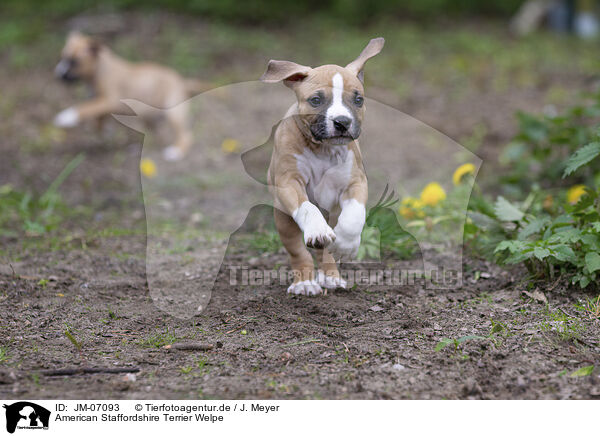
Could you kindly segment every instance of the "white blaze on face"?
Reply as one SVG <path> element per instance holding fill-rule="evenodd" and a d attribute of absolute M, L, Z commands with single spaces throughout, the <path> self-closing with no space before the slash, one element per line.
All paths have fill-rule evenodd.
<path fill-rule="evenodd" d="M 354 118 L 351 112 L 344 104 L 342 99 L 344 88 L 344 83 L 342 75 L 340 73 L 336 73 L 332 79 L 332 96 L 333 94 L 332 103 L 326 113 L 327 133 L 332 136 L 335 132 L 335 128 L 333 122 L 334 119 L 339 116 L 345 116 L 349 118 L 354 122 Z"/>

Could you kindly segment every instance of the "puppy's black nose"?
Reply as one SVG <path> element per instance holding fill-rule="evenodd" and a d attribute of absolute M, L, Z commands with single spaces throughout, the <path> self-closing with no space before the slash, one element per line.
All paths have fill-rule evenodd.
<path fill-rule="evenodd" d="M 348 130 L 352 121 L 351 118 L 344 116 L 339 116 L 333 119 L 333 123 L 335 127 L 338 131 L 344 132 Z"/>

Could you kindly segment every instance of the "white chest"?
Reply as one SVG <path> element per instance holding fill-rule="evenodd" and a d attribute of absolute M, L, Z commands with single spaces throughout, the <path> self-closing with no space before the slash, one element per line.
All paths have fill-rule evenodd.
<path fill-rule="evenodd" d="M 354 159 L 354 154 L 346 145 L 330 146 L 326 150 L 315 152 L 306 148 L 302 154 L 296 154 L 297 163 L 297 167 L 306 184 L 306 189 L 310 201 L 325 210 L 331 211 L 335 205 L 339 204 L 340 196 L 349 184 L 351 177 Z"/>

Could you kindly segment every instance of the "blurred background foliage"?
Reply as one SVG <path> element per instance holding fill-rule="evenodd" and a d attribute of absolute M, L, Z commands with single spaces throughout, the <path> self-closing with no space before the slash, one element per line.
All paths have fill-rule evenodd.
<path fill-rule="evenodd" d="M 299 16 L 327 16 L 346 23 L 359 25 L 380 18 L 426 20 L 442 16 L 451 17 L 470 15 L 482 15 L 506 17 L 515 12 L 523 0 L 407 0 L 401 1 L 375 0 L 370 1 L 356 0 L 310 0 L 306 1 L 288 0 L 247 0 L 242 2 L 234 0 L 155 0 L 151 1 L 131 0 L 104 0 L 101 9 L 118 11 L 133 10 L 159 10 L 198 15 L 208 18 L 218 19 L 248 24 L 267 23 L 284 23 L 297 20 Z M 16 0 L 4 0 L 0 6 L 0 12 L 14 16 L 53 19 L 62 18 L 98 7 L 98 2 L 93 0 L 66 0 L 54 1 Z"/>

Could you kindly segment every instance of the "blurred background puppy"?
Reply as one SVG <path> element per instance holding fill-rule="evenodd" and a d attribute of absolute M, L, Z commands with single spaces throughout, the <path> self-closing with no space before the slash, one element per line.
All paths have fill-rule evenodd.
<path fill-rule="evenodd" d="M 184 78 L 171 68 L 151 63 L 131 63 L 113 53 L 109 48 L 93 38 L 78 32 L 71 32 L 62 51 L 60 60 L 55 69 L 55 76 L 67 82 L 82 80 L 90 84 L 95 96 L 91 99 L 75 106 L 67 108 L 56 115 L 53 122 L 56 126 L 65 128 L 77 126 L 82 121 L 93 120 L 100 121 L 113 113 L 122 113 L 127 110 L 122 100 L 130 99 L 139 101 L 153 108 L 170 109 L 163 114 L 175 134 L 174 143 L 163 151 L 164 158 L 168 160 L 178 160 L 184 156 L 192 144 L 193 139 L 189 119 L 189 106 L 185 101 L 190 97 L 207 89 L 206 85 L 197 80 Z M 155 112 L 148 108 L 148 113 L 137 114 L 143 116 L 150 116 L 150 112 Z"/>

